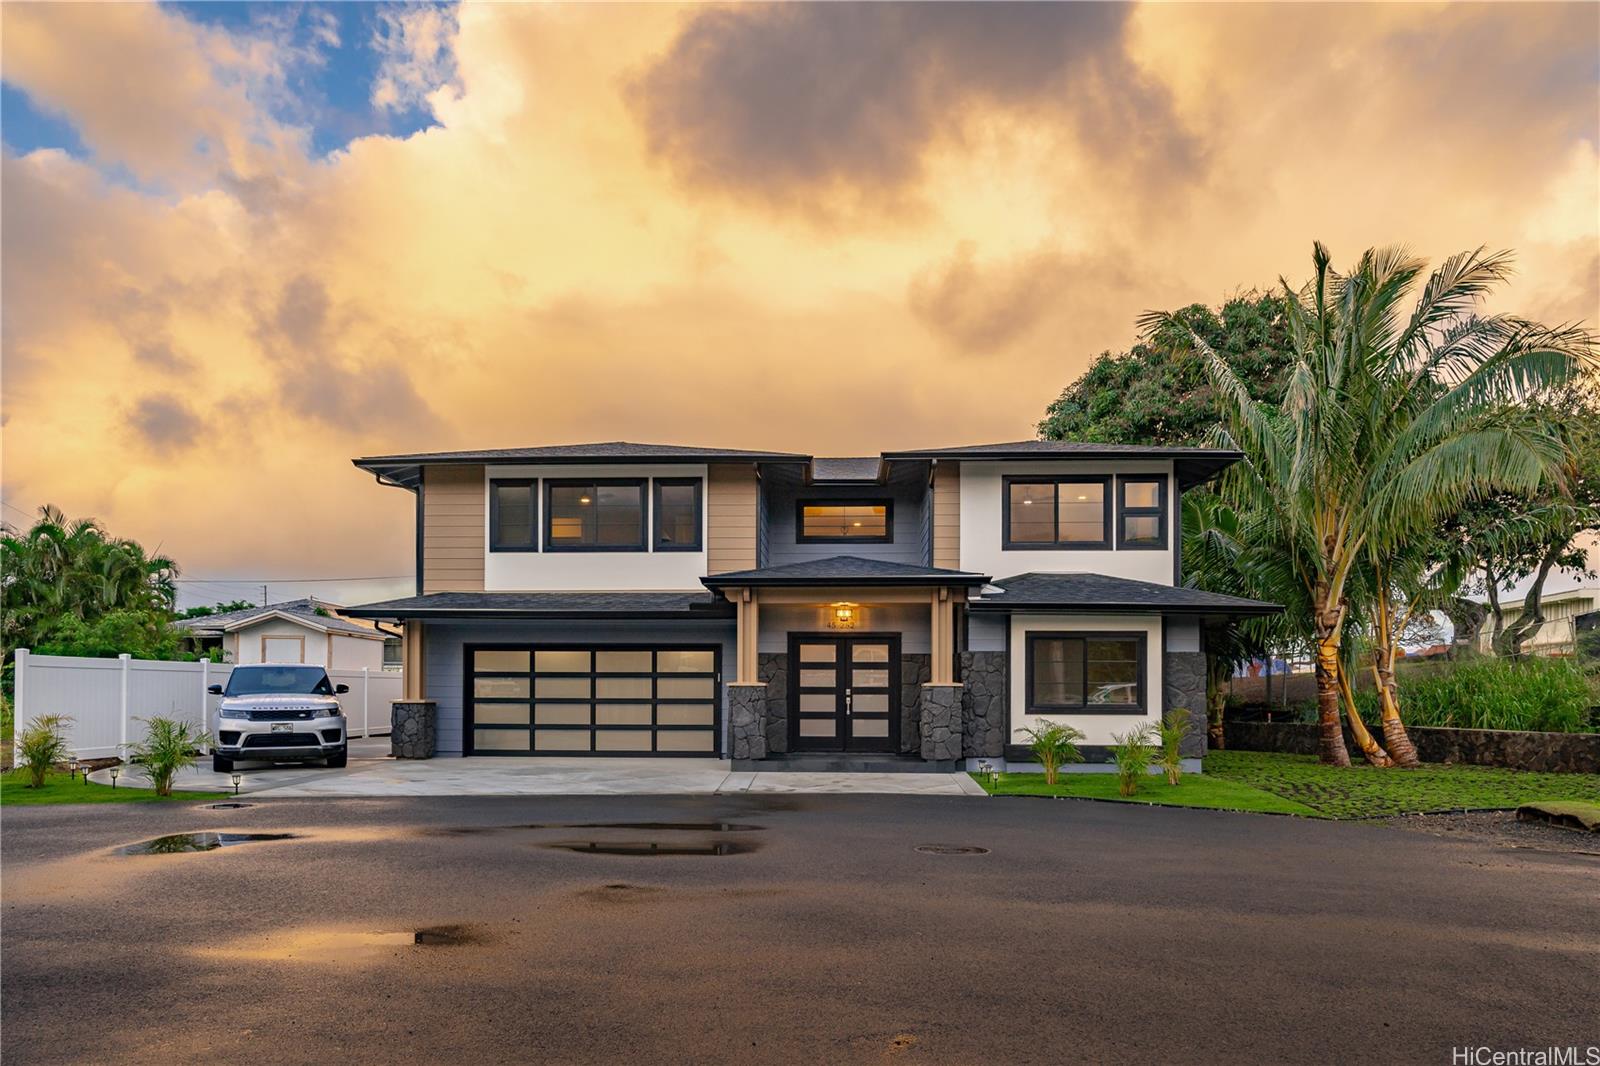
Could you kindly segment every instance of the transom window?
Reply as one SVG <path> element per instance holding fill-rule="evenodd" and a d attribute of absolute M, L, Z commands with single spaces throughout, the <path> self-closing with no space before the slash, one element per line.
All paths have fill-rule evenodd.
<path fill-rule="evenodd" d="M 1098 476 L 1046 478 L 1004 478 L 1006 496 L 1003 540 L 1005 548 L 1015 550 L 1044 549 L 1107 549 L 1111 548 L 1110 478 Z"/>
<path fill-rule="evenodd" d="M 641 479 L 575 480 L 546 479 L 545 484 L 545 551 L 642 551 L 646 544 L 645 480 Z"/>
<path fill-rule="evenodd" d="M 1166 479 L 1162 477 L 1120 477 L 1119 482 L 1119 506 L 1118 547 L 1127 549 L 1164 550 L 1167 546 L 1167 508 Z"/>
<path fill-rule="evenodd" d="M 654 482 L 654 545 L 656 551 L 699 551 L 702 545 L 702 492 L 700 478 L 672 479 L 657 478 Z"/>
<path fill-rule="evenodd" d="M 1029 632 L 1026 651 L 1027 714 L 1084 713 L 1145 714 L 1144 673 L 1146 638 L 1144 633 L 1086 633 Z"/>
<path fill-rule="evenodd" d="M 537 511 L 535 481 L 531 479 L 492 479 L 490 483 L 490 551 L 536 551 Z"/>
<path fill-rule="evenodd" d="M 798 542 L 892 542 L 892 500 L 850 500 L 800 501 L 797 505 Z"/>

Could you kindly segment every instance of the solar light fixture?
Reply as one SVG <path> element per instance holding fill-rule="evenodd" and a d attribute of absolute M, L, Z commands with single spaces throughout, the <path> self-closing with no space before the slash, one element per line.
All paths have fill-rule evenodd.
<path fill-rule="evenodd" d="M 239 789 L 242 779 L 242 774 L 235 772 L 230 775 L 231 782 L 234 788 L 234 792 L 236 796 L 239 794 Z"/>
<path fill-rule="evenodd" d="M 109 771 L 113 789 L 117 788 L 117 780 L 120 775 L 120 768 L 116 766 L 112 766 Z"/>

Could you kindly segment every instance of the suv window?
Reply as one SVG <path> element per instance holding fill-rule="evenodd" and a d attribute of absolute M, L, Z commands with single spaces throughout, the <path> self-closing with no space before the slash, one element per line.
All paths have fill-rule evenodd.
<path fill-rule="evenodd" d="M 231 673 L 224 692 L 226 696 L 268 695 L 334 695 L 333 688 L 324 669 L 320 667 L 286 665 L 281 666 L 237 668 Z"/>

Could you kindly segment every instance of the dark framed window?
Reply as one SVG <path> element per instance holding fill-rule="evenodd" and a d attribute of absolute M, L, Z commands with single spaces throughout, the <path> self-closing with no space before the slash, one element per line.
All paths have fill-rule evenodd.
<path fill-rule="evenodd" d="M 653 483 L 654 549 L 659 552 L 682 551 L 698 551 L 702 549 L 702 480 L 697 478 L 670 479 L 657 477 Z"/>
<path fill-rule="evenodd" d="M 1003 477 L 1004 498 L 1002 521 L 1003 547 L 1008 550 L 1109 550 L 1112 546 L 1111 501 L 1111 478 L 1107 476 L 1019 477 Z"/>
<path fill-rule="evenodd" d="M 500 552 L 532 552 L 537 550 L 537 482 L 532 479 L 491 479 L 489 485 L 490 550 Z"/>
<path fill-rule="evenodd" d="M 1026 712 L 1032 714 L 1103 714 L 1144 715 L 1147 711 L 1145 685 L 1147 636 L 1141 632 L 1107 632 L 1101 633 L 1034 631 L 1027 634 L 1026 655 Z"/>
<path fill-rule="evenodd" d="M 891 499 L 832 500 L 797 500 L 796 528 L 798 543 L 893 543 L 893 504 Z"/>
<path fill-rule="evenodd" d="M 1147 477 L 1118 477 L 1118 549 L 1139 550 L 1166 550 L 1168 542 L 1167 478 L 1159 476 Z"/>
<path fill-rule="evenodd" d="M 544 551 L 549 552 L 574 551 L 643 551 L 646 547 L 645 479 L 545 479 L 544 484 Z"/>

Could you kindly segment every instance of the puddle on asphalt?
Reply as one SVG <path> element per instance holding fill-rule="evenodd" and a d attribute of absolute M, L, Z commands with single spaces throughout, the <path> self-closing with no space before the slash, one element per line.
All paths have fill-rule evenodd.
<path fill-rule="evenodd" d="M 118 853 L 125 855 L 170 854 L 211 851 L 221 848 L 258 842 L 297 839 L 297 834 L 287 833 L 233 833 L 206 831 L 168 835 L 119 848 Z"/>
<path fill-rule="evenodd" d="M 533 830 L 560 829 L 608 829 L 642 831 L 729 832 L 750 832 L 763 831 L 766 827 L 758 825 L 720 821 L 699 822 L 640 822 L 532 824 L 515 827 Z"/>
<path fill-rule="evenodd" d="M 978 846 L 969 846 L 934 844 L 916 846 L 914 850 L 920 853 L 940 855 L 975 855 L 988 854 L 990 849 Z"/>
<path fill-rule="evenodd" d="M 253 807 L 256 804 L 245 802 L 231 802 L 221 802 L 212 804 L 202 805 L 201 809 L 210 810 L 235 810 Z"/>
<path fill-rule="evenodd" d="M 722 856 L 746 853 L 756 850 L 756 846 L 752 844 L 725 842 L 694 843 L 684 842 L 662 843 L 658 842 L 592 841 L 573 842 L 569 841 L 544 844 L 549 848 L 587 854 L 630 856 Z"/>
<path fill-rule="evenodd" d="M 197 955 L 234 961 L 275 961 L 329 964 L 360 964 L 382 955 L 399 956 L 414 948 L 455 947 L 483 942 L 485 938 L 475 927 L 466 925 L 439 925 L 404 931 L 368 931 L 321 927 L 294 930 L 197 949 Z"/>

